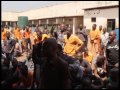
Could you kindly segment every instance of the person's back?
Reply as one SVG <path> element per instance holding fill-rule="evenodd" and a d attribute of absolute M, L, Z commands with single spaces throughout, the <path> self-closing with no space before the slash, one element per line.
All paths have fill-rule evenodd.
<path fill-rule="evenodd" d="M 69 74 L 68 71 L 69 73 L 68 68 L 68 64 L 61 58 L 59 56 L 56 60 L 56 63 L 54 64 L 46 62 L 42 65 L 41 78 L 42 79 L 41 82 L 41 89 L 48 89 L 46 88 L 51 89 L 57 89 L 57 88 L 61 89 L 65 88 L 64 85 L 63 81 L 70 78 Z"/>
<path fill-rule="evenodd" d="M 41 83 L 40 88 L 43 89 L 53 89 L 58 88 L 63 89 L 70 88 L 70 77 L 69 72 L 68 65 L 66 61 L 59 57 L 58 57 L 57 53 L 58 49 L 57 41 L 56 40 L 52 38 L 49 38 L 45 40 L 42 45 L 43 45 L 43 53 L 46 58 L 46 59 L 43 65 L 42 64 L 41 75 L 41 81 L 40 79 Z"/>

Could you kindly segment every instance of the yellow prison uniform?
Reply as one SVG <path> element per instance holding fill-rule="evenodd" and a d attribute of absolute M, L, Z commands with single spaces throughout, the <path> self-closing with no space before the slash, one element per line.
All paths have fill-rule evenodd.
<path fill-rule="evenodd" d="M 84 44 L 83 43 L 77 36 L 73 35 L 72 34 L 69 38 L 68 40 L 66 35 L 65 38 L 64 36 L 65 42 L 64 51 L 67 55 L 72 56 L 74 56 L 77 50 L 81 48 L 80 47 Z"/>
<path fill-rule="evenodd" d="M 87 60 L 91 65 L 93 57 L 92 53 L 88 52 L 88 55 L 85 55 L 83 51 L 83 59 Z"/>

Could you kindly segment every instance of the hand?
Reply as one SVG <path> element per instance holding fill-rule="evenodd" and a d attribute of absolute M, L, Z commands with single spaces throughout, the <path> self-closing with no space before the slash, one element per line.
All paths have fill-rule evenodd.
<path fill-rule="evenodd" d="M 116 63 L 115 66 L 117 69 L 119 67 L 119 63 Z"/>

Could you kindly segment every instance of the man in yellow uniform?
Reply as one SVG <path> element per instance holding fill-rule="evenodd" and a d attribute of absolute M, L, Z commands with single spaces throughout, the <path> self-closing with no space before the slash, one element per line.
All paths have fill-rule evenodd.
<path fill-rule="evenodd" d="M 90 49 L 91 53 L 93 53 L 93 55 L 97 55 L 96 54 L 98 51 L 98 42 L 99 34 L 97 29 L 96 28 L 96 24 L 93 24 L 92 29 L 89 34 L 90 38 L 90 43 L 91 49 L 90 47 L 91 51 Z"/>
<path fill-rule="evenodd" d="M 18 36 L 18 34 L 19 30 L 17 26 L 16 26 L 13 32 L 14 32 L 14 37 L 17 38 Z"/>
<path fill-rule="evenodd" d="M 91 52 L 89 52 L 87 48 L 83 49 L 85 50 L 83 53 L 83 59 L 86 60 L 87 60 L 87 63 L 88 61 L 91 66 L 92 62 L 93 56 Z"/>
<path fill-rule="evenodd" d="M 67 55 L 71 56 L 75 56 L 75 55 L 83 44 L 83 43 L 77 36 L 73 35 L 72 34 L 72 30 L 68 30 L 67 33 L 67 35 L 65 37 L 65 42 L 64 51 Z"/>

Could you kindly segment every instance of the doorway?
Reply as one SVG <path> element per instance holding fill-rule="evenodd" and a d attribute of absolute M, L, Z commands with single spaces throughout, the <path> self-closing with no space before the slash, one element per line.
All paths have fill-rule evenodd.
<path fill-rule="evenodd" d="M 107 19 L 107 30 L 108 32 L 114 30 L 115 28 L 115 19 Z"/>

